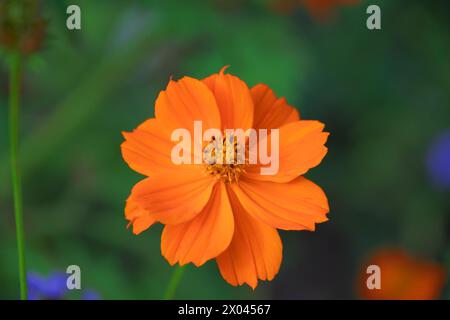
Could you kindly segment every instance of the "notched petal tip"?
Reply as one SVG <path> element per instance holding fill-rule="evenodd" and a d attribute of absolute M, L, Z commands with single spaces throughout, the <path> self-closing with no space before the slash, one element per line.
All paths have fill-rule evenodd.
<path fill-rule="evenodd" d="M 125 219 L 129 221 L 126 226 L 127 229 L 132 227 L 132 233 L 136 235 L 141 233 L 149 228 L 157 222 L 154 216 L 149 212 L 141 207 L 136 203 L 134 195 L 131 194 L 126 201 L 125 208 Z"/>
<path fill-rule="evenodd" d="M 301 120 L 305 123 L 309 123 L 311 125 L 311 129 L 316 129 L 322 131 L 324 130 L 325 126 L 326 125 L 322 122 L 317 120 Z"/>
<path fill-rule="evenodd" d="M 138 235 L 144 231 L 145 230 L 141 230 L 139 231 L 135 230 L 135 228 L 133 228 L 132 232 L 134 235 Z"/>

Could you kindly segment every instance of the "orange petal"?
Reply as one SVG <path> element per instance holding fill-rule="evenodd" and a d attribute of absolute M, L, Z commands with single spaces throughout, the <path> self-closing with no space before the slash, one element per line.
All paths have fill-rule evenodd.
<path fill-rule="evenodd" d="M 322 222 L 327 221 L 326 215 L 329 211 L 328 202 L 326 196 L 320 187 L 303 177 L 300 177 L 288 183 L 284 184 L 266 181 L 260 181 L 243 179 L 239 181 L 238 185 L 233 185 L 232 188 L 240 202 L 247 212 L 263 222 L 275 228 L 287 230 L 315 230 L 315 224 Z"/>
<path fill-rule="evenodd" d="M 278 128 L 286 124 L 300 120 L 299 119 L 299 112 L 291 106 L 287 104 L 285 98 L 277 98 L 273 91 L 265 84 L 259 84 L 251 87 L 251 92 L 254 105 L 254 123 L 253 127 L 256 129 L 260 128 L 265 129 Z"/>
<path fill-rule="evenodd" d="M 203 81 L 210 89 L 214 94 L 220 112 L 222 124 L 222 129 L 241 129 L 245 130 L 252 127 L 253 121 L 253 103 L 249 88 L 242 80 L 235 76 L 228 74 L 224 74 L 225 67 L 218 74 L 214 74 L 203 80 Z"/>
<path fill-rule="evenodd" d="M 156 101 L 155 108 L 155 115 L 157 120 L 162 122 L 167 133 L 170 135 L 174 129 L 182 128 L 193 132 L 193 127 L 194 121 L 202 121 L 203 131 L 212 128 L 221 128 L 220 114 L 214 97 L 211 91 L 202 81 L 188 77 L 184 77 L 178 81 L 170 81 L 165 91 L 161 91 Z"/>
<path fill-rule="evenodd" d="M 192 174 L 177 173 L 170 175 L 158 175 L 147 178 L 136 184 L 132 191 L 133 197 L 139 206 L 148 211 L 160 222 L 164 224 L 179 224 L 190 220 L 199 214 L 209 200 L 213 187 L 217 180 L 209 174 L 200 172 Z"/>
<path fill-rule="evenodd" d="M 198 267 L 210 259 L 214 258 L 225 250 L 230 245 L 234 230 L 234 222 L 232 210 L 226 189 L 223 183 L 217 183 L 212 193 L 209 201 L 200 213 L 193 219 L 185 223 L 174 225 L 166 225 L 162 234 L 161 247 L 162 254 L 169 262 L 172 265 L 178 262 L 182 265 L 192 262 Z"/>
<path fill-rule="evenodd" d="M 260 175 L 261 165 L 250 165 L 246 170 L 246 176 L 253 179 L 268 181 L 283 182 L 287 182 L 305 173 L 310 169 L 318 165 L 324 157 L 328 150 L 325 146 L 329 133 L 323 132 L 324 124 L 317 121 L 305 120 L 301 120 L 282 126 L 279 130 L 279 168 L 278 173 L 271 175 Z M 267 151 L 271 148 L 270 135 L 267 140 L 262 140 L 258 141 L 259 144 L 263 143 L 267 143 Z"/>
<path fill-rule="evenodd" d="M 199 169 L 199 166 L 191 165 L 177 165 L 172 162 L 171 157 L 171 152 L 176 142 L 170 141 L 170 136 L 164 131 L 165 129 L 161 122 L 153 118 L 143 123 L 132 132 L 124 132 L 123 134 L 126 140 L 121 146 L 123 158 L 132 169 L 144 175 L 151 176 L 155 174 L 160 174 L 165 172 L 170 173 L 174 170 L 192 170 Z"/>
<path fill-rule="evenodd" d="M 126 202 L 125 212 L 125 216 L 128 221 L 132 224 L 133 229 L 133 233 L 137 235 L 147 229 L 157 221 L 152 214 L 148 211 L 140 207 L 134 200 L 131 195 L 130 195 Z"/>
<path fill-rule="evenodd" d="M 251 217 L 244 209 L 234 195 L 230 192 L 231 203 L 235 220 L 235 231 L 230 246 L 220 255 L 216 259 L 221 274 L 226 281 L 234 286 L 241 285 L 245 283 L 255 289 L 258 283 L 258 279 L 263 280 L 272 280 L 278 272 L 281 264 L 282 256 L 282 243 L 277 230 Z"/>

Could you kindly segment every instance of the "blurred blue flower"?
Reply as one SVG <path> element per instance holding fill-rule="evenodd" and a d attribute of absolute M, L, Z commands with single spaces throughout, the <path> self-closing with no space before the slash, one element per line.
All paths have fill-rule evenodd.
<path fill-rule="evenodd" d="M 436 186 L 442 189 L 450 189 L 450 130 L 446 130 L 441 134 L 436 137 L 432 143 L 428 152 L 427 159 L 427 165 L 429 174 L 431 179 Z"/>
<path fill-rule="evenodd" d="M 30 300 L 60 300 L 64 299 L 66 295 L 69 291 L 67 287 L 67 274 L 57 271 L 51 273 L 47 278 L 34 272 L 27 272 L 28 298 Z M 100 300 L 100 296 L 99 293 L 91 289 L 87 289 L 81 293 L 81 300 Z"/>
<path fill-rule="evenodd" d="M 30 271 L 27 275 L 28 292 L 28 298 L 31 300 L 47 300 L 45 299 L 55 300 L 62 299 L 67 292 L 68 291 L 66 283 L 67 275 L 61 272 L 55 272 L 51 273 L 48 277 L 44 277 L 38 274 Z"/>
<path fill-rule="evenodd" d="M 82 294 L 81 299 L 84 300 L 100 300 L 101 298 L 98 292 L 94 291 L 95 290 L 88 289 Z"/>

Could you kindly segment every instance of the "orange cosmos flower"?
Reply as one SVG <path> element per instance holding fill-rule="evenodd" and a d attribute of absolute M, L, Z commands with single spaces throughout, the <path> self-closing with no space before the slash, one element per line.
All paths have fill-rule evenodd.
<path fill-rule="evenodd" d="M 125 141 L 121 146 L 124 159 L 131 168 L 148 177 L 135 185 L 127 201 L 125 215 L 137 235 L 157 222 L 164 224 L 161 242 L 161 252 L 171 265 L 192 263 L 199 266 L 212 259 L 216 259 L 220 272 L 227 282 L 236 286 L 245 283 L 255 289 L 259 280 L 271 280 L 278 273 L 282 258 L 282 242 L 276 229 L 291 230 L 315 230 L 315 224 L 326 221 L 329 209 L 327 199 L 321 188 L 302 176 L 311 168 L 318 165 L 327 152 L 325 144 L 329 133 L 323 132 L 324 125 L 317 121 L 300 120 L 298 112 L 282 98 L 277 98 L 272 90 L 264 84 L 259 84 L 249 89 L 244 81 L 235 76 L 224 73 L 225 68 L 202 81 L 187 76 L 178 81 L 170 81 L 166 89 L 159 94 L 155 106 L 155 118 L 147 120 L 130 133 L 124 133 Z M 202 121 L 203 129 L 216 128 L 223 130 L 232 128 L 279 129 L 279 171 L 273 175 L 260 175 L 261 164 L 174 164 L 170 156 L 175 143 L 171 139 L 171 133 L 178 128 L 184 128 L 194 133 L 194 121 Z"/>
<path fill-rule="evenodd" d="M 368 260 L 360 274 L 357 285 L 360 297 L 364 299 L 377 299 L 382 300 L 386 299 L 399 300 L 428 300 L 438 298 L 445 284 L 446 277 L 446 273 L 444 268 L 438 264 L 412 257 L 402 250 L 395 248 L 386 248 L 375 252 Z M 381 289 L 368 289 L 366 282 L 368 275 L 365 268 L 370 265 L 376 265 L 380 267 L 381 277 Z"/>

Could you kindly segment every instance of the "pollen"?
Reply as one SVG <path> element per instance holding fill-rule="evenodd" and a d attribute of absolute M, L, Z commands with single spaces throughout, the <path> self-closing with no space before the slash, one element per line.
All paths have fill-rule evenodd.
<path fill-rule="evenodd" d="M 240 146 L 236 136 L 230 135 L 220 140 L 213 137 L 208 145 L 204 148 L 203 153 L 204 159 L 206 166 L 206 171 L 210 174 L 223 181 L 229 183 L 238 182 L 240 175 L 246 172 L 245 167 L 248 162 L 245 156 L 245 150 L 244 146 Z"/>

